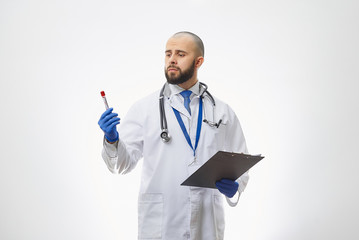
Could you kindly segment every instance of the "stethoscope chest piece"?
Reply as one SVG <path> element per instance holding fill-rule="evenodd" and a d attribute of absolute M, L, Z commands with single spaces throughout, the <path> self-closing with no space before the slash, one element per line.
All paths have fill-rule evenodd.
<path fill-rule="evenodd" d="M 162 140 L 162 141 L 166 143 L 170 141 L 171 139 L 170 134 L 169 136 L 168 131 L 167 129 L 163 129 L 160 135 L 160 136 Z"/>

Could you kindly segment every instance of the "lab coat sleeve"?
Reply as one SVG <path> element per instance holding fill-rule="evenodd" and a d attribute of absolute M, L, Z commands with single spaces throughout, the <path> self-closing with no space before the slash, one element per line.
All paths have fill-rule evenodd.
<path fill-rule="evenodd" d="M 118 128 L 119 136 L 119 140 L 112 144 L 108 143 L 104 138 L 103 143 L 102 157 L 106 164 L 109 170 L 113 173 L 120 174 L 120 173 L 125 174 L 129 172 L 134 169 L 137 164 L 138 160 L 142 158 L 143 148 L 143 126 L 142 122 L 143 116 L 139 116 L 142 113 L 140 105 L 137 103 L 130 109 L 126 116 L 120 124 Z"/>
<path fill-rule="evenodd" d="M 226 140 L 227 140 L 225 145 L 226 151 L 234 152 L 239 153 L 248 153 L 244 135 L 239 121 L 236 115 L 232 109 L 228 106 L 229 110 L 229 120 L 228 125 L 226 129 Z M 244 190 L 249 180 L 249 176 L 247 172 L 240 177 L 235 181 L 237 181 L 239 185 L 237 194 L 232 198 L 230 199 L 231 198 L 226 197 L 227 203 L 232 207 L 236 206 L 239 200 L 239 198 L 241 194 Z M 237 199 L 236 202 L 231 202 L 232 199 Z"/>

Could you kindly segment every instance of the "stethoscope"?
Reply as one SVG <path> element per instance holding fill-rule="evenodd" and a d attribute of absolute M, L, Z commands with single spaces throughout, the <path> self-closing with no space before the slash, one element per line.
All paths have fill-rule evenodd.
<path fill-rule="evenodd" d="M 161 132 L 160 137 L 162 138 L 163 142 L 169 142 L 171 138 L 171 137 L 168 132 L 168 129 L 166 117 L 164 106 L 164 92 L 166 85 L 165 83 L 164 85 L 160 92 L 159 101 L 160 114 Z M 208 91 L 208 86 L 200 81 L 200 86 L 204 88 L 204 90 L 199 97 L 200 97 L 202 101 L 203 97 L 203 95 L 205 92 L 212 103 L 213 107 L 217 106 L 213 97 Z M 221 118 L 218 123 L 213 122 L 206 119 L 206 114 L 204 109 L 204 117 L 205 115 L 203 122 L 207 123 L 209 126 L 214 127 L 219 127 L 222 121 Z M 214 110 L 213 112 L 213 121 L 214 119 Z"/>

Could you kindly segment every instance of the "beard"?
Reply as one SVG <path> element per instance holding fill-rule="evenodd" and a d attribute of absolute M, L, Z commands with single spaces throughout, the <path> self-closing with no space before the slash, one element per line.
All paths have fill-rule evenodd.
<path fill-rule="evenodd" d="M 195 67 L 195 60 L 194 60 L 191 66 L 187 69 L 182 72 L 182 70 L 181 69 L 176 67 L 176 66 L 171 65 L 166 69 L 165 67 L 165 75 L 168 83 L 171 84 L 176 85 L 181 84 L 187 81 L 192 78 L 194 73 Z M 174 74 L 168 73 L 168 68 L 175 68 L 177 69 L 179 74 L 177 75 L 179 76 L 175 77 Z"/>

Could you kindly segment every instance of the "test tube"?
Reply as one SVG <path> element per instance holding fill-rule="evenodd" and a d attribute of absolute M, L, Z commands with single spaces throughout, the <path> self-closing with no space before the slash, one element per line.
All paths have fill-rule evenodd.
<path fill-rule="evenodd" d="M 109 107 L 106 99 L 105 92 L 104 91 L 101 91 L 101 95 L 103 99 L 105 105 L 106 111 Z"/>

